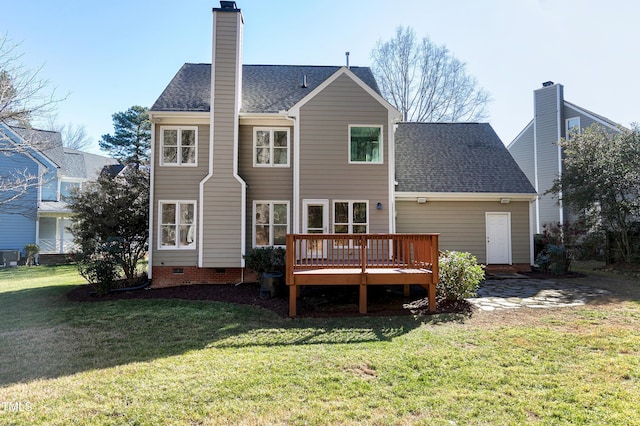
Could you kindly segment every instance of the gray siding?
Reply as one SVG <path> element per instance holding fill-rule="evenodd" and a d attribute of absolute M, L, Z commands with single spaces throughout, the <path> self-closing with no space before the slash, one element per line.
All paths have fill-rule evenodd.
<path fill-rule="evenodd" d="M 538 168 L 538 185 L 536 189 L 540 195 L 539 206 L 539 221 L 541 226 L 546 223 L 557 223 L 559 219 L 559 207 L 555 198 L 551 195 L 543 195 L 553 184 L 553 180 L 559 176 L 559 157 L 557 144 L 561 130 L 564 125 L 564 121 L 560 119 L 560 112 L 558 108 L 558 95 L 562 103 L 562 85 L 554 85 L 534 91 L 535 111 L 536 115 L 534 125 L 535 126 Z"/>
<path fill-rule="evenodd" d="M 458 201 L 436 201 L 419 204 L 414 201 L 398 201 L 397 206 L 397 233 L 439 233 L 439 250 L 452 250 L 469 252 L 476 256 L 479 262 L 486 263 L 486 212 L 511 212 L 512 263 L 530 263 L 529 202 L 512 202 L 508 204 L 502 204 L 498 202 Z"/>
<path fill-rule="evenodd" d="M 300 109 L 300 199 L 355 200 L 369 200 L 369 232 L 389 232 L 389 195 L 388 191 L 389 171 L 388 110 L 347 76 L 342 75 Z M 383 136 L 383 164 L 349 164 L 349 124 L 372 125 L 381 125 Z M 382 203 L 383 210 L 375 210 L 378 202 Z M 329 219 L 330 228 L 333 221 L 332 214 Z"/>
<path fill-rule="evenodd" d="M 242 207 L 243 185 L 233 176 L 234 168 L 234 154 L 237 106 L 236 80 L 239 76 L 240 59 L 237 55 L 237 48 L 240 12 L 226 12 L 216 11 L 214 15 L 214 44 L 215 60 L 212 68 L 213 150 L 213 176 L 205 182 L 202 201 L 204 210 L 203 219 L 203 267 L 240 267 L 243 253 L 241 243 L 243 238 L 241 218 L 244 213 Z"/>
<path fill-rule="evenodd" d="M 252 247 L 253 229 L 253 200 L 272 201 L 287 201 L 292 202 L 293 198 L 293 141 L 294 133 L 292 127 L 284 126 L 254 126 L 245 125 L 240 126 L 239 143 L 239 173 L 247 184 L 246 224 L 247 223 L 246 247 Z M 289 127 L 289 167 L 253 167 L 253 131 L 254 127 L 262 127 L 266 128 L 273 127 Z M 292 223 L 292 203 L 290 205 L 289 227 Z"/>
<path fill-rule="evenodd" d="M 512 156 L 522 171 L 523 171 L 530 182 L 535 187 L 534 137 L 534 127 L 532 123 L 517 137 L 509 147 L 509 151 Z"/>
<path fill-rule="evenodd" d="M 154 151 L 154 185 L 153 190 L 154 204 L 151 214 L 153 215 L 152 246 L 153 253 L 152 258 L 153 266 L 193 266 L 197 265 L 198 254 L 197 249 L 193 250 L 158 250 L 158 230 L 159 226 L 158 211 L 159 202 L 163 200 L 199 200 L 199 182 L 207 175 L 208 169 L 209 145 L 209 125 L 199 125 L 197 132 L 198 160 L 197 167 L 184 167 L 160 166 L 160 137 L 161 125 L 156 125 L 155 139 L 156 145 Z M 200 243 L 196 233 L 196 248 Z M 197 222 L 197 227 L 201 226 Z"/>
<path fill-rule="evenodd" d="M 578 112 L 574 109 L 566 105 L 563 105 L 562 112 L 562 119 L 561 123 L 562 127 L 562 137 L 566 137 L 566 120 L 570 118 L 579 117 L 580 119 L 580 127 L 582 130 L 588 128 L 593 124 L 598 122 L 589 116 L 582 114 Z"/>

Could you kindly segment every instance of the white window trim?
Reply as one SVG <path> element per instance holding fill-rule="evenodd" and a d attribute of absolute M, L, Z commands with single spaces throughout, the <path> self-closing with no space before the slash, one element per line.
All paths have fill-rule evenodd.
<path fill-rule="evenodd" d="M 287 127 L 254 127 L 253 132 L 253 167 L 271 167 L 286 168 L 290 167 L 290 129 Z M 285 131 L 287 135 L 286 156 L 286 164 L 274 164 L 274 131 Z M 269 164 L 262 164 L 257 162 L 257 131 L 267 131 L 270 133 L 269 146 L 270 153 L 269 154 Z M 277 148 L 282 149 L 282 146 Z"/>
<path fill-rule="evenodd" d="M 67 183 L 78 184 L 78 189 L 82 191 L 83 184 L 88 180 L 84 178 L 82 178 L 61 177 L 58 180 L 57 198 L 60 202 L 62 199 L 62 185 L 63 183 Z"/>
<path fill-rule="evenodd" d="M 159 161 L 160 166 L 167 167 L 197 167 L 198 163 L 198 126 L 160 126 L 160 138 Z M 164 160 L 164 130 L 177 130 L 178 137 L 177 144 L 177 153 L 176 157 L 177 161 L 176 163 L 166 163 Z M 182 139 L 181 131 L 184 130 L 195 130 L 194 139 L 195 143 L 194 147 L 195 151 L 194 163 L 182 163 L 182 152 L 181 137 Z"/>
<path fill-rule="evenodd" d="M 157 250 L 197 250 L 197 245 L 198 226 L 197 217 L 197 200 L 158 200 L 157 241 Z M 178 236 L 176 236 L 176 241 L 179 245 L 169 246 L 162 246 L 162 206 L 165 204 L 176 204 L 176 215 L 180 213 L 179 204 L 193 204 L 194 208 L 194 243 L 189 246 L 180 246 Z M 175 226 L 179 226 L 178 220 Z"/>
<path fill-rule="evenodd" d="M 333 200 L 332 205 L 332 231 L 334 234 L 336 233 L 335 228 L 336 225 L 342 226 L 346 224 L 348 227 L 348 234 L 353 234 L 353 226 L 356 225 L 360 226 L 365 225 L 366 227 L 366 232 L 364 233 L 369 233 L 370 209 L 368 200 Z M 359 223 L 355 224 L 352 222 L 353 216 L 353 203 L 364 203 L 366 206 L 366 223 Z M 335 211 L 335 207 L 337 203 L 348 203 L 348 215 L 349 223 L 336 223 Z"/>
<path fill-rule="evenodd" d="M 574 116 L 576 117 L 572 117 L 565 119 L 565 138 L 568 138 L 570 134 L 569 123 L 572 119 L 573 120 L 577 119 L 578 123 L 577 127 L 578 129 L 578 134 L 582 133 L 581 132 L 581 123 L 580 116 Z"/>
<path fill-rule="evenodd" d="M 352 222 L 353 216 L 353 203 L 366 203 L 366 223 L 364 224 L 360 223 L 356 224 L 360 226 L 362 225 L 366 225 L 366 232 L 364 233 L 369 233 L 370 209 L 368 200 L 333 200 L 331 213 L 332 215 L 332 232 L 336 235 L 335 226 L 338 225 L 342 226 L 345 225 L 344 223 L 336 224 L 335 209 L 335 205 L 338 203 L 348 203 L 348 217 L 349 221 L 346 225 L 348 226 L 348 231 L 346 235 L 358 235 L 353 233 L 353 229 L 354 223 Z M 334 243 L 334 248 L 352 248 L 354 245 L 351 239 L 348 246 L 342 246 L 338 244 Z"/>
<path fill-rule="evenodd" d="M 271 244 L 264 246 L 257 246 L 256 241 L 256 210 L 257 204 L 269 204 L 270 214 L 269 233 L 270 239 L 269 243 L 273 243 L 273 214 L 274 204 L 285 204 L 287 213 L 287 234 L 290 233 L 291 220 L 290 209 L 290 201 L 284 200 L 253 200 L 252 219 L 252 248 L 261 247 L 280 247 L 284 248 L 287 245 L 275 245 Z"/>
<path fill-rule="evenodd" d="M 377 124 L 348 124 L 347 143 L 347 156 L 349 164 L 384 164 L 384 126 Z M 352 161 L 351 156 L 351 127 L 363 127 L 380 128 L 380 141 L 379 154 L 380 160 L 375 162 L 359 161 Z"/>

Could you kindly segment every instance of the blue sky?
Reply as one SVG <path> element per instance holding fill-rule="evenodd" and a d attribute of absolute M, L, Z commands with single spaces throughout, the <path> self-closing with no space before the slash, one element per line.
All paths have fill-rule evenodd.
<path fill-rule="evenodd" d="M 505 144 L 509 143 L 533 116 L 533 91 L 549 80 L 564 84 L 567 100 L 626 125 L 640 120 L 637 103 L 640 98 L 638 43 L 640 39 L 640 3 L 623 0 L 461 0 L 457 1 L 421 0 L 410 1 L 348 0 L 338 2 L 311 0 L 293 1 L 237 0 L 244 16 L 244 64 L 341 65 L 345 63 L 344 51 L 350 51 L 350 65 L 369 66 L 371 51 L 377 41 L 390 39 L 398 25 L 413 27 L 419 37 L 427 35 L 437 44 L 445 44 L 454 55 L 467 64 L 467 69 L 492 96 L 489 121 Z M 70 94 L 58 107 L 58 122 L 85 126 L 94 143 L 91 150 L 98 152 L 97 142 L 102 134 L 113 132 L 111 115 L 136 104 L 150 107 L 184 62 L 211 62 L 211 9 L 219 5 L 219 1 L 121 0 L 99 1 L 59 0 L 3 1 L 0 18 L 0 32 L 21 45 L 22 63 L 29 68 L 43 67 L 39 75 L 49 81 L 59 94 Z"/>

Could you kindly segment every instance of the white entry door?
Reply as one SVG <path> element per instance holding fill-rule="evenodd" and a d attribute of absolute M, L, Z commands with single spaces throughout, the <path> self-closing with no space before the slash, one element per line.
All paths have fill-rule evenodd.
<path fill-rule="evenodd" d="M 486 213 L 486 242 L 487 264 L 512 264 L 511 247 L 511 234 L 510 213 L 500 212 L 498 213 Z"/>
<path fill-rule="evenodd" d="M 328 233 L 329 200 L 303 200 L 303 232 L 310 234 L 323 234 Z M 323 243 L 318 242 L 314 244 L 308 244 L 304 250 L 305 250 L 307 257 L 326 257 L 326 241 L 321 242 Z"/>

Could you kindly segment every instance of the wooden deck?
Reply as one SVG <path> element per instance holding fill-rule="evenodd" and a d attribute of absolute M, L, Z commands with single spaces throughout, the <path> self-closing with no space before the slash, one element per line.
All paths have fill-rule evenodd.
<path fill-rule="evenodd" d="M 300 287 L 306 285 L 356 285 L 360 286 L 359 297 L 359 312 L 365 314 L 367 311 L 367 285 L 403 285 L 408 297 L 410 284 L 419 285 L 428 290 L 429 311 L 435 311 L 436 303 L 436 285 L 438 281 L 438 234 L 288 234 L 286 241 L 286 283 L 289 287 L 290 295 L 289 316 L 296 317 L 296 303 L 300 293 Z"/>

